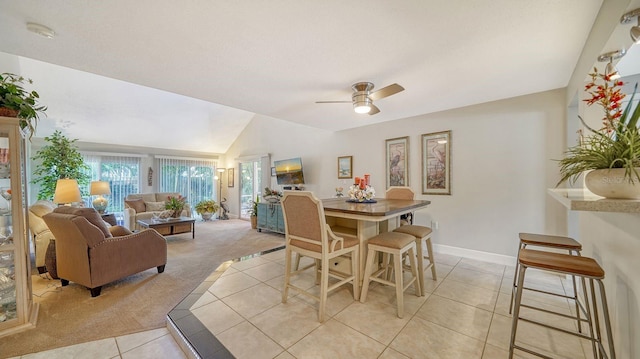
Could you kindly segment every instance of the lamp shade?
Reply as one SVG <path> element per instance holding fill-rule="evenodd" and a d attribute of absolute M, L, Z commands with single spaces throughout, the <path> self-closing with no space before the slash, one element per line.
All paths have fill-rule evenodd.
<path fill-rule="evenodd" d="M 102 181 L 92 181 L 90 185 L 90 195 L 107 195 L 111 194 L 109 183 L 110 182 Z"/>
<path fill-rule="evenodd" d="M 62 204 L 66 204 L 76 202 L 80 202 L 82 199 L 80 191 L 77 180 L 73 179 L 59 179 L 57 182 L 53 202 L 55 203 Z"/>

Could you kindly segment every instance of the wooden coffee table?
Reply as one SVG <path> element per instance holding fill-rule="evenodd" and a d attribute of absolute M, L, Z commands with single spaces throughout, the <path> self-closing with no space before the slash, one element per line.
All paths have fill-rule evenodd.
<path fill-rule="evenodd" d="M 169 218 L 168 220 L 164 221 L 149 219 L 141 219 L 136 221 L 141 227 L 146 228 L 150 228 L 154 229 L 164 236 L 173 235 L 183 233 L 192 232 L 192 239 L 196 238 L 195 237 L 195 219 L 187 217 L 182 217 L 178 218 Z"/>

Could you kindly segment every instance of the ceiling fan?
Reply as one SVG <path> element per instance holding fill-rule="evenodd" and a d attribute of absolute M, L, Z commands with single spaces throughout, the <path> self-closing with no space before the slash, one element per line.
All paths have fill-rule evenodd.
<path fill-rule="evenodd" d="M 373 92 L 374 84 L 370 82 L 359 82 L 352 85 L 353 92 L 352 97 L 352 101 L 316 101 L 316 103 L 352 103 L 356 113 L 373 115 L 381 111 L 372 102 L 395 94 L 404 90 L 404 88 L 396 83 L 390 85 Z"/>

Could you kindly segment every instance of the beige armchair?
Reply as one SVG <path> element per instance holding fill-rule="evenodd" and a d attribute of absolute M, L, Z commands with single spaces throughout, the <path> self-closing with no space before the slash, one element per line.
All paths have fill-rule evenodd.
<path fill-rule="evenodd" d="M 76 208 L 64 206 L 56 208 L 52 213 L 44 215 L 43 218 L 56 239 L 56 251 L 57 273 L 64 287 L 71 281 L 83 285 L 90 289 L 92 297 L 100 295 L 102 286 L 118 279 L 152 268 L 157 267 L 158 273 L 163 273 L 167 259 L 167 246 L 165 238 L 153 229 L 147 229 L 136 233 L 132 233 L 124 227 L 118 226 L 108 227 L 94 208 Z M 120 236 L 113 237 L 112 233 Z"/>
<path fill-rule="evenodd" d="M 52 233 L 42 218 L 45 215 L 52 212 L 56 208 L 55 204 L 49 201 L 40 200 L 29 206 L 29 228 L 33 237 L 33 243 L 35 254 L 35 264 L 37 269 L 40 274 L 44 273 L 48 270 L 45 267 L 45 255 L 51 239 L 55 239 Z"/>

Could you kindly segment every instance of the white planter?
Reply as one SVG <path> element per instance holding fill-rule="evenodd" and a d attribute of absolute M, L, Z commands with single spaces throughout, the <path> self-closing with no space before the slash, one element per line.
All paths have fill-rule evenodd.
<path fill-rule="evenodd" d="M 616 168 L 612 169 L 604 169 L 594 170 L 588 173 L 585 178 L 585 186 L 593 193 L 600 196 L 613 199 L 640 199 L 640 184 L 637 180 L 633 183 L 629 183 L 629 179 L 625 179 L 625 169 L 621 168 Z M 640 168 L 635 169 L 640 171 Z"/>
<path fill-rule="evenodd" d="M 213 213 L 208 213 L 209 212 L 205 213 L 202 213 L 201 216 L 204 221 L 206 221 L 211 220 L 211 219 L 213 215 Z"/>

